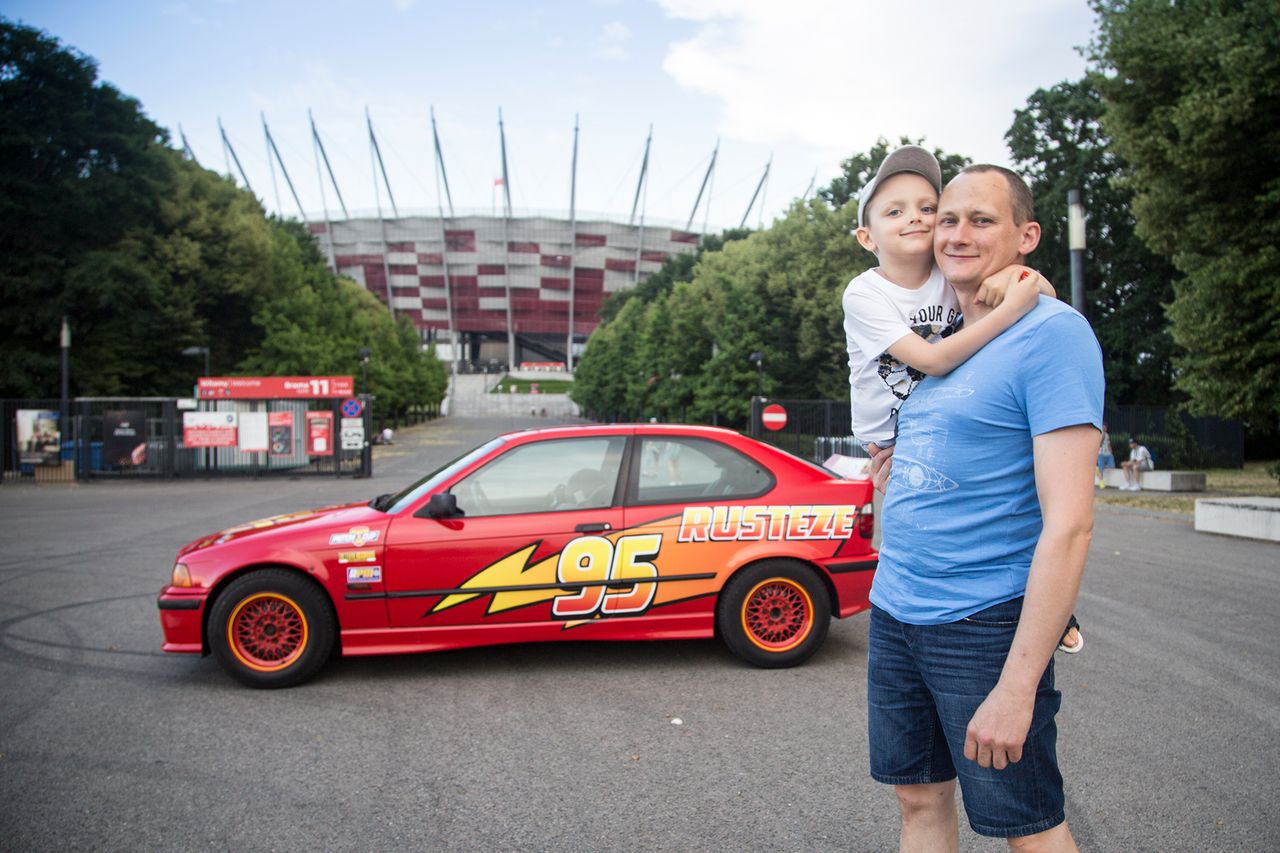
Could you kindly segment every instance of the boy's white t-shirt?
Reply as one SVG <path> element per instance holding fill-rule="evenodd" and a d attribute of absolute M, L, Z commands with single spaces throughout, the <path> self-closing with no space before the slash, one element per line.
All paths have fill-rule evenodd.
<path fill-rule="evenodd" d="M 850 375 L 852 424 L 854 434 L 861 442 L 890 443 L 895 439 L 897 409 L 925 375 L 888 355 L 888 348 L 909 333 L 916 333 L 931 344 L 956 332 L 961 311 L 954 292 L 946 282 L 940 270 L 935 266 L 924 284 L 915 289 L 899 286 L 884 278 L 877 269 L 866 270 L 846 286 L 842 299 Z"/>

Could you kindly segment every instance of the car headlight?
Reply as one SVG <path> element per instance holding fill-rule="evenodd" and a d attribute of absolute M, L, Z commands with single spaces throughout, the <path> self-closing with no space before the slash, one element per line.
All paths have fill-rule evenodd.
<path fill-rule="evenodd" d="M 191 576 L 187 566 L 181 563 L 176 563 L 172 570 L 171 585 L 175 587 L 179 587 L 188 588 L 193 586 Z"/>

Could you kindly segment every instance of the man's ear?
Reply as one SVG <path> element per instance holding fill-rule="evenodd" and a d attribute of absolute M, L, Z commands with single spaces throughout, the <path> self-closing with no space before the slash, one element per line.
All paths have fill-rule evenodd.
<path fill-rule="evenodd" d="M 1019 254 L 1025 257 L 1030 254 L 1037 247 L 1041 237 L 1041 227 L 1039 223 L 1034 221 L 1029 221 L 1020 226 L 1020 231 Z"/>
<path fill-rule="evenodd" d="M 864 226 L 856 229 L 855 234 L 858 243 L 866 250 L 874 254 L 878 253 L 878 249 L 867 228 Z"/>

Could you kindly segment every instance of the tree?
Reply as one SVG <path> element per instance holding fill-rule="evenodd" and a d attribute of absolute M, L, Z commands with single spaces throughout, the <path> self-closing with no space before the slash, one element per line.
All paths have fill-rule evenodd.
<path fill-rule="evenodd" d="M 120 242 L 131 229 L 147 224 L 156 215 L 161 194 L 157 189 L 169 180 L 172 161 L 164 154 L 165 133 L 142 113 L 139 104 L 105 83 L 96 83 L 96 64 L 37 30 L 0 19 L 0 180 L 0 296 L 6 307 L 0 318 L 0 396 L 41 396 L 53 394 L 59 383 L 58 336 L 61 318 L 75 307 L 68 291 L 73 278 L 83 279 L 102 260 L 93 254 Z M 77 334 L 76 375 L 95 361 L 81 357 L 84 339 Z M 121 261 L 125 270 L 137 264 Z M 145 291 L 145 274 L 138 277 Z M 136 246 L 125 252 L 136 256 Z"/>
<path fill-rule="evenodd" d="M 0 316 L 0 396 L 52 396 L 58 386 L 60 318 L 72 317 L 72 392 L 81 395 L 168 395 L 188 392 L 201 365 L 177 356 L 188 345 L 208 346 L 214 373 L 256 372 L 266 374 L 355 373 L 360 346 L 375 349 L 369 370 L 378 408 L 397 415 L 411 405 L 440 402 L 447 379 L 443 363 L 422 350 L 417 331 L 406 317 L 395 323 L 378 298 L 327 270 L 314 239 L 300 223 L 268 220 L 256 197 L 168 148 L 166 134 L 144 116 L 137 102 L 96 81 L 96 64 L 36 30 L 0 21 L 0 194 L 0 286 L 6 309 Z"/>
<path fill-rule="evenodd" d="M 1039 247 L 1029 260 L 1055 285 L 1060 298 L 1071 301 L 1071 284 L 1066 212 L 1068 190 L 1078 189 L 1087 208 L 1089 237 L 1085 255 L 1085 278 L 1088 316 L 1103 348 L 1108 397 L 1117 403 L 1166 405 L 1179 399 L 1172 390 L 1174 345 L 1166 325 L 1164 305 L 1173 299 L 1173 281 L 1178 274 L 1168 260 L 1151 252 L 1136 235 L 1132 208 L 1133 193 L 1118 181 L 1126 167 L 1100 126 L 1104 108 L 1094 74 L 1075 82 L 1065 82 L 1033 93 L 1005 136 L 1016 168 L 1025 177 L 1037 201 L 1037 217 L 1043 228 Z"/>
<path fill-rule="evenodd" d="M 264 300 L 253 318 L 260 341 L 237 367 L 242 372 L 265 375 L 292 375 L 361 374 L 359 350 L 365 346 L 373 350 L 368 364 L 369 390 L 375 397 L 374 414 L 400 416 L 412 405 L 439 404 L 448 385 L 445 364 L 436 357 L 433 349 L 423 352 L 416 328 L 406 316 L 393 320 L 383 302 L 351 280 L 334 276 L 327 268 L 314 239 L 301 223 L 272 221 L 271 297 Z"/>
<path fill-rule="evenodd" d="M 1100 23 L 1092 55 L 1101 73 L 1098 84 L 1106 107 L 1102 123 L 1127 166 L 1124 185 L 1132 190 L 1137 233 L 1155 253 L 1169 256 L 1180 274 L 1168 312 L 1171 335 L 1182 351 L 1175 356 L 1176 387 L 1188 394 L 1193 412 L 1250 419 L 1260 429 L 1276 429 L 1280 422 L 1280 182 L 1280 20 L 1273 3 L 1260 0 L 1094 0 Z"/>
<path fill-rule="evenodd" d="M 600 316 L 602 322 L 610 322 L 628 300 L 637 299 L 647 303 L 662 294 L 669 293 L 677 282 L 690 280 L 697 261 L 705 254 L 721 250 L 727 242 L 744 239 L 752 232 L 749 228 L 728 229 L 718 235 L 710 234 L 704 236 L 694 254 L 679 254 L 670 256 L 661 268 L 642 280 L 635 287 L 610 294 L 601 309 Z"/>
<path fill-rule="evenodd" d="M 924 138 L 916 139 L 902 136 L 893 148 L 885 138 L 880 137 L 869 151 L 856 153 L 841 163 L 842 174 L 833 179 L 832 184 L 818 190 L 818 195 L 827 201 L 832 208 L 840 209 L 851 201 L 855 203 L 862 189 L 873 176 L 886 156 L 898 147 L 910 144 L 924 146 Z M 932 150 L 941 167 L 943 185 L 972 161 L 960 155 L 949 154 L 939 149 Z"/>

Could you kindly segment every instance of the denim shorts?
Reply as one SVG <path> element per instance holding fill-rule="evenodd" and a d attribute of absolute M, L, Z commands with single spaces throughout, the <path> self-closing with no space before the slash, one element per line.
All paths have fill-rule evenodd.
<path fill-rule="evenodd" d="M 996 837 L 1017 837 L 1039 833 L 1065 821 L 1063 784 L 1057 763 L 1055 718 L 1062 697 L 1055 688 L 1052 659 L 1039 682 L 1031 724 L 1021 759 L 1002 770 L 982 767 L 964 757 L 965 731 L 974 713 L 998 681 L 1018 623 L 1023 599 L 1019 598 L 990 607 L 957 622 L 931 626 L 903 624 L 873 605 L 870 625 L 868 675 L 868 715 L 871 776 L 879 782 L 896 785 L 935 783 L 959 778 L 966 814 L 975 833 Z"/>

